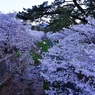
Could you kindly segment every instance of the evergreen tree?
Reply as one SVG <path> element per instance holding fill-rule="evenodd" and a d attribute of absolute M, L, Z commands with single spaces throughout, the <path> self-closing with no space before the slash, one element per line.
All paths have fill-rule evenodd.
<path fill-rule="evenodd" d="M 45 26 L 45 31 L 56 31 L 60 30 L 64 27 L 67 27 L 73 24 L 83 23 L 83 24 L 87 23 L 87 21 L 85 17 L 90 15 L 94 17 L 95 17 L 95 1 L 93 0 L 73 0 L 69 1 L 65 0 L 56 0 L 50 5 L 48 5 L 48 2 L 44 2 L 40 5 L 36 6 L 37 5 L 33 6 L 32 7 L 32 8 L 25 9 L 25 7 L 23 11 L 18 13 L 17 16 L 17 17 L 22 19 L 25 20 L 31 20 L 31 22 L 37 22 L 41 23 L 43 22 L 48 24 L 46 28 Z M 79 22 L 76 21 L 79 20 Z"/>

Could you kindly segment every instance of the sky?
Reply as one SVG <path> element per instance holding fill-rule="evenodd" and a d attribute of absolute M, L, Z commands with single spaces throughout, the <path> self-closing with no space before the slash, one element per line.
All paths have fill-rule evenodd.
<path fill-rule="evenodd" d="M 15 11 L 19 12 L 17 11 L 22 11 L 24 7 L 25 8 L 30 8 L 34 5 L 42 4 L 44 1 L 48 1 L 49 3 L 49 4 L 55 0 L 0 0 L 0 11 L 4 13 L 15 12 Z"/>

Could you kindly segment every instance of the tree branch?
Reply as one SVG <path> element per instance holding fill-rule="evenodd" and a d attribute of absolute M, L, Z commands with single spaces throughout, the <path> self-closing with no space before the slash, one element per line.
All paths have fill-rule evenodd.
<path fill-rule="evenodd" d="M 85 12 L 82 7 L 78 4 L 76 0 L 73 0 L 73 1 L 75 5 L 81 12 L 85 14 Z"/>
<path fill-rule="evenodd" d="M 73 15 L 70 16 L 73 18 L 81 20 L 85 25 L 87 22 L 88 21 L 84 18 L 81 18 L 77 16 Z"/>

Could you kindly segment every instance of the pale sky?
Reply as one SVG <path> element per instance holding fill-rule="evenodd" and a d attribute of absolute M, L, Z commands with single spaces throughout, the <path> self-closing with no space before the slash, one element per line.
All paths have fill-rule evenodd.
<path fill-rule="evenodd" d="M 16 11 L 19 12 L 17 11 L 22 11 L 24 7 L 25 8 L 30 8 L 33 6 L 31 5 L 36 5 L 41 4 L 45 1 L 48 1 L 49 3 L 55 0 L 0 0 L 0 11 L 4 13 L 7 13 Z"/>

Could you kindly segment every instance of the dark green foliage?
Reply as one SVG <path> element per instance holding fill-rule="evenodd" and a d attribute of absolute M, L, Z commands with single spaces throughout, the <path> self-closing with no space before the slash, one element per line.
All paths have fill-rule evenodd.
<path fill-rule="evenodd" d="M 51 6 L 47 6 L 47 3 L 49 2 L 44 2 L 43 4 L 36 6 L 37 5 L 33 6 L 32 5 L 32 9 L 30 8 L 27 9 L 23 8 L 24 11 L 18 13 L 17 16 L 17 17 L 22 19 L 25 20 L 29 20 L 38 22 L 40 19 L 38 19 L 44 16 L 43 12 L 46 12 L 50 7 L 51 9 Z"/>
<path fill-rule="evenodd" d="M 47 52 L 50 47 L 49 42 L 49 40 L 43 40 L 45 41 L 38 42 L 38 45 L 42 52 Z"/>
<path fill-rule="evenodd" d="M 21 56 L 20 52 L 18 50 L 14 51 L 16 52 L 16 56 L 19 57 Z"/>
<path fill-rule="evenodd" d="M 50 83 L 45 80 L 43 82 L 43 89 L 45 90 L 49 90 L 49 85 Z"/>
<path fill-rule="evenodd" d="M 48 24 L 48 26 L 43 29 L 47 32 L 48 31 L 55 31 L 53 32 L 61 30 L 63 27 L 67 27 L 73 24 L 77 24 L 81 22 L 82 23 L 84 24 L 87 23 L 87 19 L 86 21 L 85 17 L 90 15 L 91 16 L 95 17 L 95 1 L 93 0 L 73 0 L 69 1 L 65 0 L 56 0 L 50 5 L 48 5 L 48 2 L 43 2 L 43 4 L 36 6 L 36 5 L 31 8 L 25 9 L 24 7 L 24 11 L 18 13 L 17 16 L 17 17 L 22 19 L 25 20 L 31 20 L 31 22 L 39 22 L 39 24 L 43 22 Z M 78 20 L 77 19 L 81 21 L 79 22 L 75 21 Z M 48 22 L 47 19 L 50 19 Z M 42 18 L 46 18 L 46 20 L 44 19 Z M 83 7 L 84 6 L 86 7 Z"/>
<path fill-rule="evenodd" d="M 58 31 L 62 29 L 63 27 L 67 27 L 66 28 L 72 24 L 73 24 L 73 22 L 70 17 L 70 15 L 72 11 L 73 10 L 69 10 L 66 8 L 60 8 L 60 11 L 63 13 L 59 15 L 56 15 L 52 16 L 49 24 L 45 29 L 46 33 L 48 31 Z"/>
<path fill-rule="evenodd" d="M 36 66 L 40 64 L 39 58 L 40 60 L 42 58 L 41 55 L 33 51 L 30 51 L 30 54 L 34 61 L 34 63 Z"/>
<path fill-rule="evenodd" d="M 0 92 L 2 90 L 4 86 L 7 86 L 3 83 L 1 84 L 0 85 Z"/>
<path fill-rule="evenodd" d="M 37 44 L 40 50 L 40 53 L 36 53 L 36 51 L 32 51 L 31 49 L 30 54 L 33 59 L 34 63 L 36 66 L 40 64 L 39 58 L 40 59 L 42 59 L 42 55 L 40 55 L 44 52 L 48 52 L 49 47 L 50 49 L 49 40 L 44 40 L 37 43 Z M 19 52 L 16 53 L 19 55 Z"/>

